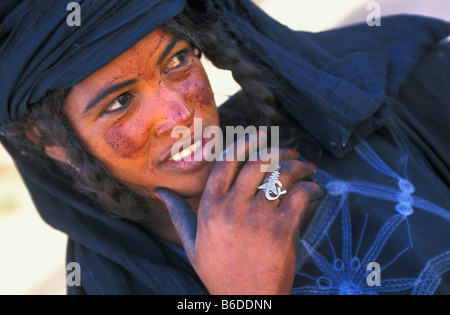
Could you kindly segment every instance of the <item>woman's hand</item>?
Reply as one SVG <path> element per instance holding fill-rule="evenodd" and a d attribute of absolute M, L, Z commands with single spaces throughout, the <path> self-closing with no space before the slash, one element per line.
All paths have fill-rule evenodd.
<path fill-rule="evenodd" d="M 196 217 L 184 199 L 171 191 L 164 189 L 155 190 L 168 208 L 173 223 L 182 242 L 189 260 L 204 284 L 211 294 L 289 294 L 295 274 L 295 240 L 299 235 L 299 227 L 303 216 L 309 214 L 323 194 L 323 190 L 315 183 L 301 180 L 311 175 L 315 169 L 312 165 L 298 161 L 298 153 L 288 150 L 280 150 L 280 180 L 287 192 L 281 199 L 269 201 L 258 187 L 271 173 L 261 172 L 262 161 L 247 161 L 242 167 L 242 161 L 217 161 L 207 182 Z M 248 154 L 249 146 L 247 142 L 246 153 Z"/>

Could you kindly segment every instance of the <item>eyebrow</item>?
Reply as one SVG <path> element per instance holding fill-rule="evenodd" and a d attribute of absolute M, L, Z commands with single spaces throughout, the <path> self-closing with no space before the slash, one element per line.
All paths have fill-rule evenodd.
<path fill-rule="evenodd" d="M 181 41 L 181 38 L 175 37 L 174 37 L 166 47 L 162 54 L 160 56 L 157 62 L 157 65 L 160 65 L 164 60 L 176 44 L 180 41 Z"/>
<path fill-rule="evenodd" d="M 97 94 L 97 95 L 86 107 L 83 112 L 84 115 L 97 105 L 97 103 L 109 95 L 125 87 L 133 84 L 137 82 L 139 80 L 135 79 L 131 79 L 111 86 Z"/>
<path fill-rule="evenodd" d="M 111 94 L 129 85 L 131 85 L 137 82 L 137 79 L 131 79 L 112 86 L 100 92 L 86 107 L 83 112 L 83 115 L 87 113 L 95 107 L 99 101 Z M 157 65 L 160 65 L 168 55 L 173 48 L 178 42 L 182 40 L 182 38 L 174 37 L 166 47 L 157 61 Z"/>

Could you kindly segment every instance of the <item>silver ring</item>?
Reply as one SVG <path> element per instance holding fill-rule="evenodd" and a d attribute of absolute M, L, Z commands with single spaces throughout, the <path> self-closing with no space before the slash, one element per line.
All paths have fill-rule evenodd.
<path fill-rule="evenodd" d="M 261 189 L 265 191 L 265 195 L 266 199 L 270 200 L 270 201 L 278 199 L 281 195 L 286 194 L 287 192 L 283 187 L 282 183 L 278 179 L 280 174 L 279 172 L 280 166 L 278 166 L 276 170 L 272 173 L 266 182 L 258 187 L 258 189 Z"/>

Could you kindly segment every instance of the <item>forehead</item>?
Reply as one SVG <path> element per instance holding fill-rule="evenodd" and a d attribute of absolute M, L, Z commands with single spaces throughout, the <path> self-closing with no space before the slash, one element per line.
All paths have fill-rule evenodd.
<path fill-rule="evenodd" d="M 71 93 L 76 94 L 79 98 L 81 93 L 88 97 L 93 96 L 88 94 L 94 94 L 99 89 L 104 89 L 112 85 L 122 81 L 144 75 L 152 72 L 160 53 L 173 37 L 173 36 L 165 32 L 160 28 L 158 28 L 112 61 L 107 65 L 93 73 L 81 82 L 76 85 L 72 88 Z"/>

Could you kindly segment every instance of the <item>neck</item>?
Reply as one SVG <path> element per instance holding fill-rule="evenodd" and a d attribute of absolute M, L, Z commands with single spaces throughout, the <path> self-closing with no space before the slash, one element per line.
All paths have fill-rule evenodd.
<path fill-rule="evenodd" d="M 191 197 L 186 199 L 185 200 L 190 207 L 191 207 L 192 211 L 196 214 L 198 213 L 198 210 L 200 203 L 202 195 L 198 195 L 200 196 Z"/>

